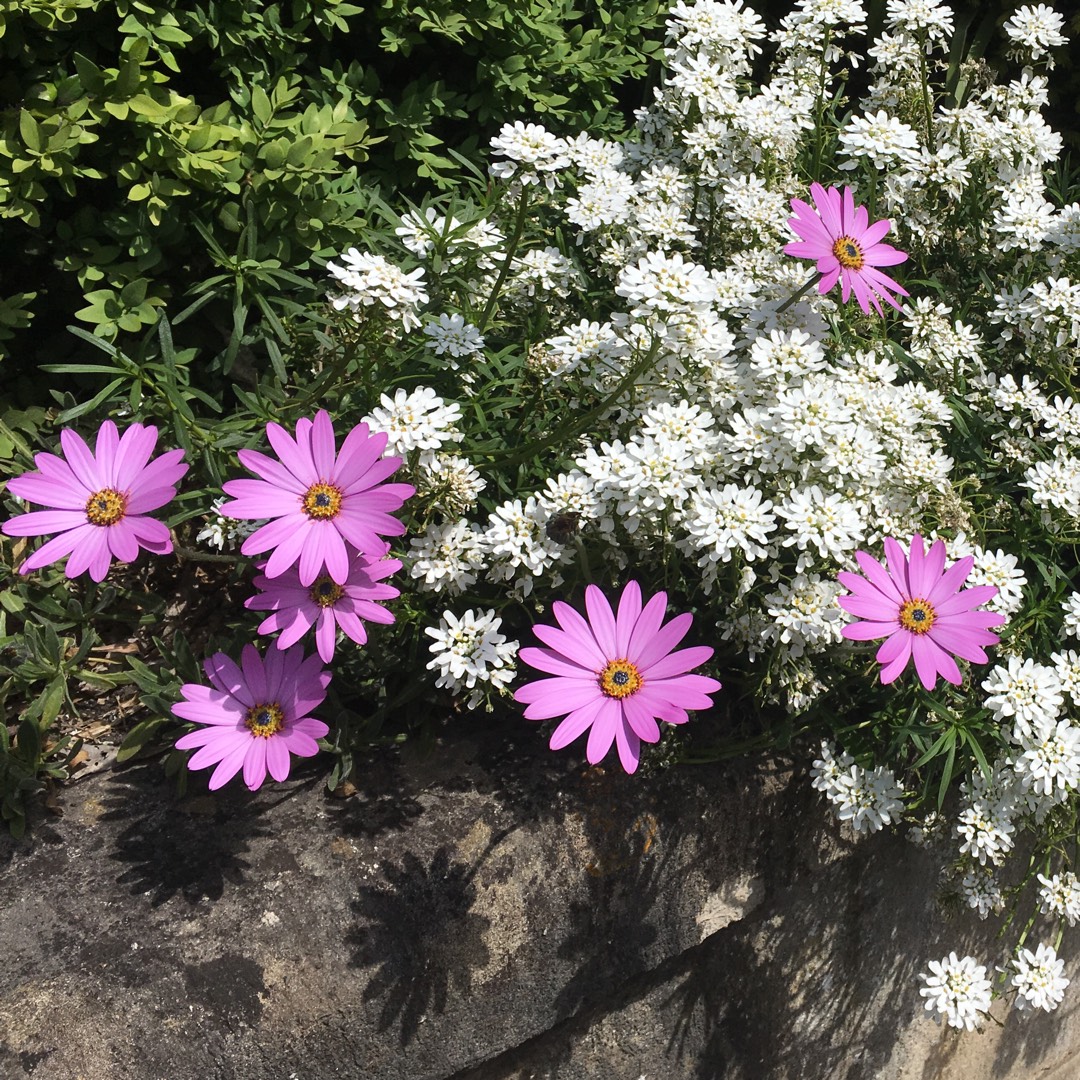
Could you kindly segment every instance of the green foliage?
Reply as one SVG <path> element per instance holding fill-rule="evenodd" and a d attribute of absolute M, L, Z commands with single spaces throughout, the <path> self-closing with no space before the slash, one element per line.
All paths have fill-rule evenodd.
<path fill-rule="evenodd" d="M 373 7 L 330 0 L 260 3 L 249 0 L 207 0 L 177 8 L 156 0 L 0 0 L 0 216 L 7 246 L 22 251 L 35 289 L 0 297 L 0 352 L 11 350 L 35 314 L 46 332 L 77 319 L 107 341 L 153 326 L 162 307 L 189 296 L 203 299 L 203 318 L 187 326 L 193 346 L 225 352 L 230 366 L 246 334 L 248 345 L 275 338 L 290 295 L 303 303 L 316 291 L 305 273 L 356 239 L 378 186 L 446 185 L 457 164 L 447 144 L 472 152 L 504 121 L 534 112 L 571 129 L 601 134 L 623 126 L 616 95 L 620 81 L 643 76 L 659 47 L 662 16 L 658 0 L 626 4 L 488 0 L 420 5 L 390 0 Z"/>

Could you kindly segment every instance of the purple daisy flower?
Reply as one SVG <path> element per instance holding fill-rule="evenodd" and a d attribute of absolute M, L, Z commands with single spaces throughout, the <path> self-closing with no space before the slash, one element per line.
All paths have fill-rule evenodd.
<path fill-rule="evenodd" d="M 623 768 L 630 774 L 638 768 L 641 742 L 656 743 L 661 738 L 657 719 L 679 725 L 689 719 L 686 709 L 706 709 L 713 704 L 707 695 L 722 688 L 718 680 L 686 672 L 710 659 L 714 649 L 703 646 L 672 651 L 688 631 L 693 617 L 682 613 L 663 626 L 667 596 L 657 592 L 643 608 L 640 586 L 632 580 L 623 589 L 616 616 L 600 588 L 590 584 L 586 591 L 587 620 L 568 604 L 556 601 L 552 609 L 560 628 L 537 624 L 533 632 L 548 648 L 522 648 L 519 654 L 521 661 L 557 677 L 528 683 L 515 691 L 515 699 L 528 705 L 524 716 L 535 721 L 567 714 L 550 738 L 551 750 L 561 749 L 590 729 L 586 755 L 591 765 L 602 761 L 615 741 Z"/>
<path fill-rule="evenodd" d="M 790 201 L 796 216 L 788 220 L 789 226 L 801 239 L 787 244 L 783 252 L 796 257 L 815 259 L 821 276 L 818 292 L 825 294 L 840 280 L 842 301 L 846 303 L 853 291 L 863 312 L 868 314 L 870 303 L 882 315 L 879 296 L 896 309 L 902 310 L 891 294 L 909 295 L 896 281 L 879 271 L 876 267 L 896 265 L 907 260 L 907 254 L 881 241 L 892 226 L 886 218 L 870 225 L 866 208 L 855 206 L 851 187 L 844 187 L 843 192 L 814 183 L 811 192 L 816 208 L 796 198 Z"/>
<path fill-rule="evenodd" d="M 247 556 L 273 550 L 265 566 L 266 577 L 277 578 L 298 562 L 300 584 L 311 586 L 324 568 L 335 583 L 347 583 L 350 563 L 347 543 L 364 554 L 381 554 L 386 546 L 380 535 L 403 535 L 405 526 L 390 514 L 416 491 L 411 485 L 382 483 L 402 464 L 399 457 L 381 457 L 389 436 L 371 433 L 364 422 L 351 429 L 338 454 L 332 422 L 326 410 L 321 410 L 313 421 L 303 418 L 297 422 L 295 441 L 278 423 L 267 424 L 267 436 L 280 461 L 253 450 L 239 450 L 240 463 L 263 479 L 240 479 L 224 483 L 225 493 L 234 497 L 222 505 L 221 514 L 239 519 L 272 519 L 246 539 L 240 551 Z"/>
<path fill-rule="evenodd" d="M 962 588 L 975 562 L 971 555 L 959 560 L 943 572 L 947 552 L 943 541 L 938 538 L 924 554 L 923 538 L 917 534 L 912 538 L 909 557 L 893 537 L 884 540 L 888 569 L 864 551 L 856 551 L 856 558 L 866 577 L 847 572 L 838 573 L 838 580 L 851 594 L 837 598 L 840 606 L 859 620 L 842 628 L 844 638 L 860 641 L 886 638 L 876 653 L 876 661 L 883 665 L 880 675 L 882 684 L 892 683 L 912 659 L 923 687 L 933 691 L 938 675 L 958 686 L 963 679 L 951 653 L 971 662 L 987 663 L 984 646 L 997 644 L 1000 639 L 987 628 L 1004 624 L 1005 618 L 999 613 L 972 610 L 997 595 L 997 586 L 987 585 Z"/>
<path fill-rule="evenodd" d="M 357 553 L 351 558 L 347 580 L 341 585 L 324 572 L 308 586 L 301 584 L 297 568 L 291 568 L 274 580 L 259 574 L 253 583 L 261 592 L 244 602 L 247 609 L 273 612 L 258 627 L 259 634 L 280 633 L 276 643 L 278 649 L 285 649 L 294 644 L 314 625 L 318 654 L 326 664 L 333 660 L 338 627 L 358 645 L 365 645 L 367 638 L 364 621 L 391 625 L 396 617 L 375 601 L 393 599 L 401 594 L 398 589 L 381 581 L 401 569 L 402 561 Z"/>
<path fill-rule="evenodd" d="M 71 579 L 88 570 L 93 581 L 103 581 L 114 557 L 125 563 L 135 560 L 141 547 L 157 554 L 171 554 L 173 547 L 168 526 L 146 515 L 170 502 L 176 496 L 176 486 L 189 467 L 182 462 L 183 450 L 170 450 L 150 463 L 158 438 L 157 427 L 131 424 L 120 437 L 116 425 L 107 419 L 98 429 L 95 454 L 76 432 L 65 428 L 60 435 L 64 458 L 45 452 L 34 455 L 38 470 L 9 480 L 7 487 L 10 494 L 54 509 L 28 512 L 4 522 L 1 529 L 7 536 L 33 536 L 57 533 L 20 565 L 20 572 L 26 574 L 68 555 L 65 573 Z"/>
<path fill-rule="evenodd" d="M 219 789 L 243 768 L 243 779 L 248 788 L 255 791 L 269 775 L 280 782 L 288 778 L 292 754 L 301 757 L 313 757 L 319 750 L 316 740 L 328 735 L 328 725 L 307 715 L 324 700 L 331 677 L 315 656 L 305 658 L 300 646 L 284 651 L 270 649 L 264 659 L 252 644 L 243 648 L 240 667 L 221 651 L 203 662 L 211 687 L 196 683 L 183 684 L 181 691 L 185 700 L 174 705 L 171 712 L 183 719 L 206 726 L 182 736 L 175 744 L 180 751 L 199 747 L 187 764 L 193 771 L 217 764 L 208 784 L 211 790 Z"/>

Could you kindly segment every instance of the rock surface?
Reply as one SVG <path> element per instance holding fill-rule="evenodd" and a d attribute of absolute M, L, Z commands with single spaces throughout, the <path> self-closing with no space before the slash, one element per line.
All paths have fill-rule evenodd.
<path fill-rule="evenodd" d="M 953 948 L 997 964 L 992 926 L 961 918 L 945 922 L 933 903 L 940 860 L 891 835 L 846 840 L 806 781 L 766 761 L 676 769 L 632 778 L 611 769 L 586 769 L 574 753 L 549 754 L 540 737 L 514 736 L 489 723 L 440 747 L 427 761 L 389 758 L 370 764 L 361 795 L 343 802 L 326 798 L 316 765 L 254 795 L 236 787 L 211 795 L 198 778 L 179 801 L 154 762 L 92 777 L 64 791 L 65 816 L 38 822 L 24 842 L 0 839 L 0 1076 L 7 1080 L 475 1080 L 832 1080 L 1076 1080 L 1080 1031 L 1072 992 L 1058 1012 L 966 1035 L 923 1019 L 915 973 Z M 1070 934 L 1062 951 L 1078 952 Z"/>

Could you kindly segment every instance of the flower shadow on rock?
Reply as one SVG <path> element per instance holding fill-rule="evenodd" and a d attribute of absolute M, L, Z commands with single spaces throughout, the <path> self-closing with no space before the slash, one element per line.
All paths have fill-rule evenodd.
<path fill-rule="evenodd" d="M 171 797 L 169 781 L 164 781 L 156 764 L 125 772 L 110 782 L 110 790 L 104 801 L 104 819 L 126 823 L 117 835 L 110 858 L 124 866 L 116 881 L 133 895 L 148 894 L 155 908 L 179 894 L 192 905 L 206 899 L 217 901 L 224 894 L 226 882 L 241 886 L 251 865 L 246 858 L 252 839 L 270 836 L 271 830 L 262 818 L 271 804 L 257 803 L 246 790 L 191 794 L 180 802 Z"/>
<path fill-rule="evenodd" d="M 706 1080 L 741 1073 L 747 1062 L 754 1062 L 758 1075 L 782 1077 L 816 1075 L 855 1080 L 884 1075 L 895 1049 L 913 1025 L 923 1024 L 915 974 L 925 965 L 927 927 L 936 926 L 952 945 L 974 944 L 986 930 L 965 915 L 945 924 L 925 888 L 937 856 L 918 852 L 899 835 L 888 834 L 867 843 L 845 844 L 823 875 L 819 867 L 792 865 L 785 859 L 764 862 L 763 902 L 748 916 L 721 929 L 684 954 L 669 981 L 676 984 L 657 1005 L 667 1022 L 669 1059 L 687 1070 L 679 1075 Z M 931 1080 L 955 1051 L 955 1042 L 945 1035 L 938 1066 L 924 1075 Z M 793 825 L 815 811 L 811 802 L 790 816 Z M 778 850 L 794 851 L 794 834 Z"/>
<path fill-rule="evenodd" d="M 583 779 L 583 825 L 593 855 L 585 867 L 587 896 L 568 905 L 570 930 L 558 949 L 560 958 L 577 961 L 578 967 L 555 1000 L 559 1015 L 572 1015 L 585 1006 L 609 1001 L 611 990 L 654 965 L 649 955 L 658 941 L 658 906 L 663 890 L 675 886 L 668 868 L 676 846 L 660 839 L 661 827 L 654 810 L 658 810 L 656 796 L 612 767 L 589 768 Z"/>
<path fill-rule="evenodd" d="M 353 951 L 351 966 L 373 969 L 362 998 L 368 1002 L 383 998 L 378 1030 L 385 1031 L 399 1023 L 401 1046 L 410 1044 L 428 1013 L 444 1013 L 452 992 L 456 1001 L 470 995 L 473 970 L 485 968 L 491 957 L 485 938 L 491 920 L 471 912 L 478 896 L 473 880 L 484 856 L 473 867 L 453 860 L 450 846 L 442 846 L 427 866 L 414 854 L 406 853 L 400 865 L 384 867 L 385 884 L 363 886 L 352 908 L 363 924 L 349 932 L 347 940 Z"/>

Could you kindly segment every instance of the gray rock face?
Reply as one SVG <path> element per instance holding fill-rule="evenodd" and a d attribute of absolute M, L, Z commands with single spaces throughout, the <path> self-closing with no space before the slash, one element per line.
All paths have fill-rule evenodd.
<path fill-rule="evenodd" d="M 809 785 L 768 761 L 676 769 L 645 777 L 585 767 L 573 753 L 550 754 L 536 729 L 513 732 L 487 721 L 449 740 L 429 760 L 372 762 L 358 798 L 327 800 L 314 767 L 253 795 L 239 788 L 176 798 L 154 763 L 91 778 L 66 790 L 64 818 L 39 822 L 23 843 L 0 839 L 0 1078 L 45 1080 L 650 1080 L 685 1077 L 703 1080 L 1009 1080 L 1080 1077 L 1074 988 L 1059 1011 L 972 1035 L 938 1027 L 923 1017 L 914 974 L 952 948 L 986 954 L 993 927 L 964 919 L 945 923 L 933 904 L 939 861 L 892 835 L 846 841 Z"/>

